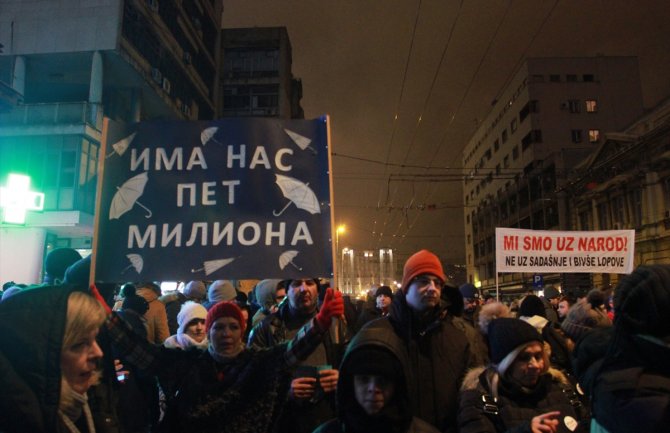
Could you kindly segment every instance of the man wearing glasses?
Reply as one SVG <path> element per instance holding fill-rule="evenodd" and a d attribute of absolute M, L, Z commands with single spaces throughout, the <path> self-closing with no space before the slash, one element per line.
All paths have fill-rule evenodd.
<path fill-rule="evenodd" d="M 394 298 L 388 316 L 368 323 L 365 328 L 374 328 L 393 339 L 397 338 L 406 349 L 409 357 L 409 373 L 413 386 L 410 395 L 414 415 L 432 424 L 442 432 L 456 432 L 459 386 L 468 368 L 472 366 L 469 342 L 463 332 L 453 325 L 451 316 L 447 314 L 446 303 L 441 300 L 441 291 L 446 279 L 439 257 L 426 250 L 421 250 L 410 257 L 404 266 L 401 290 Z"/>

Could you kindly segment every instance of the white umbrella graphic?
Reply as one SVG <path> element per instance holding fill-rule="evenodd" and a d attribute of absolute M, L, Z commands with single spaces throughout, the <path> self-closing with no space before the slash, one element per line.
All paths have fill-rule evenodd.
<path fill-rule="evenodd" d="M 143 267 L 143 259 L 141 255 L 137 254 L 128 254 L 126 255 L 130 262 L 130 265 L 125 268 L 121 273 L 122 274 L 131 269 L 132 268 L 134 268 L 139 275 L 142 271 Z"/>
<path fill-rule="evenodd" d="M 284 128 L 285 133 L 289 136 L 296 145 L 303 150 L 308 149 L 315 154 L 317 153 L 315 149 L 310 146 L 312 140 L 302 135 L 288 129 Z"/>
<path fill-rule="evenodd" d="M 314 192 L 309 188 L 308 183 L 304 183 L 294 178 L 282 175 L 276 174 L 276 183 L 280 188 L 285 198 L 291 200 L 279 212 L 273 211 L 273 216 L 279 216 L 286 210 L 291 203 L 293 203 L 299 208 L 307 211 L 312 214 L 316 214 L 320 213 L 320 208 L 318 200 Z"/>
<path fill-rule="evenodd" d="M 113 198 L 110 206 L 109 219 L 117 219 L 132 208 L 134 204 L 137 204 L 148 212 L 145 218 L 150 218 L 152 215 L 152 211 L 136 200 L 143 194 L 148 178 L 147 172 L 144 172 L 131 178 L 124 183 L 121 187 L 117 187 L 117 191 Z"/>
<path fill-rule="evenodd" d="M 192 273 L 204 271 L 206 275 L 210 275 L 221 268 L 227 265 L 235 260 L 235 258 L 227 258 L 225 259 L 220 259 L 208 261 L 203 262 L 203 267 L 198 269 L 191 269 Z"/>
<path fill-rule="evenodd" d="M 116 153 L 120 156 L 124 154 L 127 149 L 132 142 L 136 135 L 136 132 L 111 145 L 114 150 L 108 154 L 105 159 L 108 159 Z"/>
<path fill-rule="evenodd" d="M 293 263 L 293 259 L 300 253 L 296 250 L 288 250 L 284 252 L 279 256 L 279 265 L 282 271 L 289 263 L 295 268 L 300 271 L 302 271 L 302 268 Z"/>
<path fill-rule="evenodd" d="M 200 139 L 203 146 L 207 144 L 210 141 L 214 142 L 218 144 L 223 144 L 214 138 L 219 129 L 219 127 L 210 127 L 203 130 L 200 135 Z"/>

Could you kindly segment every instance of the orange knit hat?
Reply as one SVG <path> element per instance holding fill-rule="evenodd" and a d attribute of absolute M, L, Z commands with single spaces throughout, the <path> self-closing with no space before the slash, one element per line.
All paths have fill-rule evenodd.
<path fill-rule="evenodd" d="M 412 255 L 406 262 L 404 266 L 401 290 L 406 293 L 409 285 L 413 278 L 422 274 L 431 274 L 445 281 L 446 279 L 441 263 L 438 257 L 430 251 L 424 249 Z"/>

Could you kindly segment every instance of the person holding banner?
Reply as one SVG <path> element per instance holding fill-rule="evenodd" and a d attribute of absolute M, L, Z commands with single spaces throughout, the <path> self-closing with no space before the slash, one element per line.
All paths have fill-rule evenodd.
<path fill-rule="evenodd" d="M 290 368 L 308 356 L 317 348 L 328 331 L 333 318 L 341 316 L 344 310 L 341 294 L 329 289 L 320 312 L 302 328 L 291 341 L 265 350 L 247 349 L 242 341 L 246 322 L 239 307 L 234 302 L 224 301 L 217 303 L 208 311 L 205 324 L 209 345 L 206 351 L 171 349 L 161 346 L 155 346 L 133 333 L 117 315 L 112 315 L 106 324 L 115 347 L 126 360 L 141 369 L 156 375 L 162 388 L 170 391 L 167 397 L 167 411 L 160 427 L 163 431 L 178 432 L 234 432 L 265 433 L 273 430 L 277 417 L 283 408 L 291 383 Z"/>
<path fill-rule="evenodd" d="M 329 333 L 324 335 L 323 342 L 300 365 L 296 370 L 291 386 L 289 401 L 278 423 L 278 431 L 290 433 L 310 433 L 322 423 L 333 417 L 335 413 L 335 394 L 339 373 L 337 369 L 343 354 L 342 345 Z M 284 343 L 295 337 L 303 326 L 318 316 L 325 306 L 325 301 L 319 310 L 318 305 L 319 293 L 323 292 L 319 279 L 309 278 L 288 280 L 287 285 L 287 300 L 280 304 L 278 310 L 265 318 L 254 327 L 249 338 L 249 347 L 259 350 L 271 348 Z M 343 336 L 342 340 L 346 341 L 345 327 L 341 321 L 336 321 L 337 337 Z"/>

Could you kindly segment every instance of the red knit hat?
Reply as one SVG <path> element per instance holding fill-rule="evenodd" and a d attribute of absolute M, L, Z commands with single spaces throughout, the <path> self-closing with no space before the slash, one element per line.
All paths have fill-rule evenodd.
<path fill-rule="evenodd" d="M 435 254 L 427 250 L 421 250 L 410 257 L 406 262 L 404 266 L 401 290 L 406 293 L 409 285 L 413 278 L 422 274 L 431 274 L 445 281 L 446 279 L 440 260 Z"/>
<path fill-rule="evenodd" d="M 243 334 L 246 328 L 246 322 L 244 319 L 241 309 L 233 302 L 229 301 L 221 301 L 209 309 L 205 323 L 207 333 L 215 321 L 222 317 L 231 317 L 239 322 Z"/>

